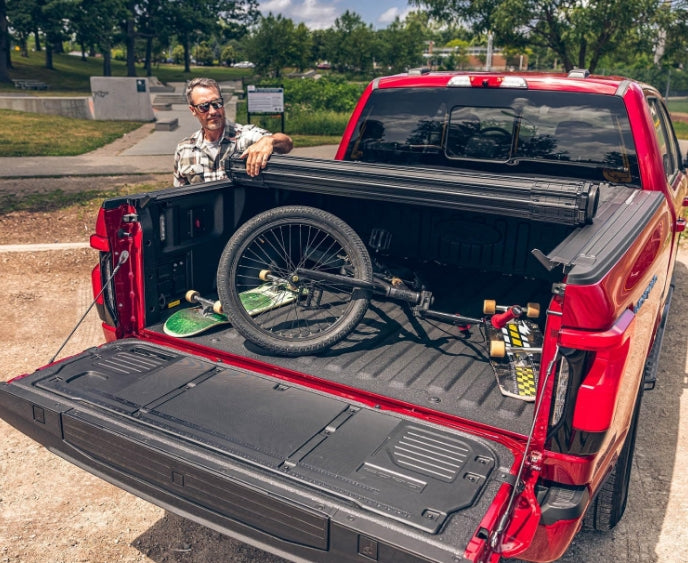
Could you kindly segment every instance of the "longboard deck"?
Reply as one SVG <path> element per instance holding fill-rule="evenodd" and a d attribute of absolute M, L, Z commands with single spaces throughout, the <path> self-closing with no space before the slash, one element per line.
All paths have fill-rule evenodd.
<path fill-rule="evenodd" d="M 537 388 L 541 354 L 540 352 L 543 342 L 543 336 L 537 324 L 529 320 L 519 319 L 507 323 L 505 327 L 499 330 L 488 325 L 487 333 L 488 340 L 497 339 L 502 339 L 506 345 L 506 354 L 504 358 L 490 358 L 490 362 L 493 368 L 500 391 L 503 395 L 531 402 L 535 400 Z M 530 348 L 538 348 L 537 352 L 527 350 Z"/>
<path fill-rule="evenodd" d="M 164 323 L 163 330 L 168 335 L 181 338 L 198 335 L 214 327 L 224 325 L 230 322 L 226 316 L 215 312 L 209 307 L 201 305 L 195 307 L 182 309 L 172 314 Z M 252 316 L 281 306 L 294 301 L 297 297 L 294 293 L 277 286 L 273 282 L 269 282 L 257 287 L 240 293 L 239 296 L 247 312 Z"/>

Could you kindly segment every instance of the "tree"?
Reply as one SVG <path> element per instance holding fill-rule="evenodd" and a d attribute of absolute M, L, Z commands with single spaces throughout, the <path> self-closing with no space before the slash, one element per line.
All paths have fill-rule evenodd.
<path fill-rule="evenodd" d="M 661 29 L 659 42 L 655 59 L 658 62 L 665 62 L 669 64 L 682 67 L 688 58 L 688 0 L 680 0 L 672 2 L 665 2 L 658 13 L 658 24 Z"/>
<path fill-rule="evenodd" d="M 7 16 L 8 21 L 13 33 L 13 37 L 20 47 L 20 54 L 24 57 L 28 57 L 28 40 L 35 27 L 35 13 L 37 5 L 36 0 L 7 0 L 6 4 Z"/>
<path fill-rule="evenodd" d="M 5 0 L 0 0 L 0 82 L 10 82 L 9 69 L 11 64 L 10 53 L 10 47 L 7 17 L 7 9 Z"/>
<path fill-rule="evenodd" d="M 137 34 L 135 16 L 137 9 L 137 4 L 136 0 L 126 0 L 123 12 L 124 20 L 122 24 L 122 29 L 125 40 L 126 48 L 126 58 L 127 76 L 132 77 L 136 77 L 136 71 L 135 64 L 136 58 L 135 47 Z"/>
<path fill-rule="evenodd" d="M 207 42 L 202 42 L 195 46 L 193 50 L 193 55 L 198 65 L 211 66 L 214 64 L 214 56 L 213 51 Z"/>
<path fill-rule="evenodd" d="M 293 21 L 280 15 L 275 16 L 271 13 L 261 18 L 257 28 L 246 44 L 246 51 L 248 56 L 255 65 L 258 72 L 268 74 L 276 78 L 280 78 L 283 67 L 293 65 L 295 55 L 296 33 Z"/>
<path fill-rule="evenodd" d="M 298 68 L 299 72 L 303 72 L 307 67 L 312 66 L 315 61 L 313 54 L 313 38 L 307 26 L 303 23 L 299 23 L 294 30 L 294 40 L 292 46 L 293 55 L 292 60 L 292 64 Z"/>
<path fill-rule="evenodd" d="M 53 53 L 58 52 L 62 52 L 62 43 L 68 36 L 69 21 L 72 16 L 78 0 L 39 0 L 37 5 L 41 8 L 37 12 L 38 21 L 36 26 L 42 30 L 45 38 L 45 68 L 53 70 Z"/>
<path fill-rule="evenodd" d="M 126 7 L 125 0 L 82 0 L 78 17 L 74 19 L 77 23 L 77 40 L 83 45 L 96 45 L 103 58 L 103 76 L 112 76 L 112 57 L 111 52 L 113 47 L 121 37 L 121 23 L 126 20 Z"/>
<path fill-rule="evenodd" d="M 343 15 L 336 19 L 333 27 L 327 30 L 326 46 L 327 58 L 340 72 L 350 70 L 369 74 L 373 69 L 373 61 L 376 55 L 375 48 L 374 33 L 371 26 L 365 24 L 360 15 L 346 10 Z"/>
<path fill-rule="evenodd" d="M 425 34 L 420 21 L 414 18 L 407 18 L 403 23 L 397 18 L 388 27 L 377 32 L 380 47 L 377 62 L 395 72 L 400 72 L 413 67 L 421 66 L 423 59 L 424 40 Z"/>
<path fill-rule="evenodd" d="M 241 33 L 243 29 L 256 21 L 259 14 L 256 0 L 170 0 L 167 4 L 169 11 L 169 22 L 175 30 L 178 39 L 184 50 L 184 58 L 185 72 L 190 72 L 191 47 L 196 40 L 207 39 L 215 33 L 219 33 L 226 29 L 231 29 L 235 33 Z"/>
<path fill-rule="evenodd" d="M 154 40 L 158 39 L 158 46 L 161 42 L 164 44 L 169 44 L 169 38 L 173 31 L 168 24 L 165 12 L 164 0 L 140 0 L 135 8 L 136 18 L 136 35 L 144 39 L 145 43 L 145 52 L 144 65 L 147 76 L 152 76 L 152 71 Z"/>
<path fill-rule="evenodd" d="M 567 71 L 575 67 L 586 68 L 593 72 L 597 67 L 602 57 L 615 52 L 627 43 L 629 36 L 639 36 L 651 30 L 646 26 L 655 16 L 661 0 L 599 0 L 592 2 L 583 2 L 575 0 L 408 0 L 413 5 L 428 8 L 431 17 L 456 22 L 466 22 L 476 33 L 495 32 L 495 41 L 506 46 L 531 46 L 552 49 Z"/>

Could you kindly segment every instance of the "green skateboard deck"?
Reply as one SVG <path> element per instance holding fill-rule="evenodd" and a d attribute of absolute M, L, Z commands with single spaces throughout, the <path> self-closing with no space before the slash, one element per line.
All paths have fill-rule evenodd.
<path fill-rule="evenodd" d="M 524 319 L 518 319 L 509 322 L 500 330 L 494 328 L 487 322 L 487 328 L 488 342 L 494 340 L 503 341 L 505 345 L 505 356 L 500 358 L 490 357 L 490 362 L 493 368 L 500 390 L 503 395 L 531 402 L 535 400 L 538 381 L 543 336 L 537 324 L 532 321 Z"/>
<path fill-rule="evenodd" d="M 206 331 L 214 327 L 229 323 L 229 321 L 225 315 L 216 313 L 212 311 L 205 311 L 203 306 L 199 306 L 178 310 L 168 318 L 163 326 L 163 331 L 170 336 L 179 337 L 187 337 L 197 335 Z"/>
<path fill-rule="evenodd" d="M 286 289 L 283 284 L 277 284 L 273 282 L 268 282 L 260 286 L 240 293 L 239 296 L 243 304 L 249 315 L 253 316 L 268 310 L 271 310 L 296 300 L 297 294 Z"/>
<path fill-rule="evenodd" d="M 187 292 L 186 300 L 192 303 L 201 303 L 195 307 L 182 309 L 172 314 L 164 323 L 163 330 L 166 334 L 176 337 L 188 337 L 200 334 L 212 328 L 226 324 L 230 322 L 226 315 L 216 312 L 213 308 L 216 302 L 203 298 L 194 290 Z M 273 309 L 293 301 L 297 298 L 295 294 L 272 282 L 269 282 L 239 294 L 242 303 L 251 316 Z"/>

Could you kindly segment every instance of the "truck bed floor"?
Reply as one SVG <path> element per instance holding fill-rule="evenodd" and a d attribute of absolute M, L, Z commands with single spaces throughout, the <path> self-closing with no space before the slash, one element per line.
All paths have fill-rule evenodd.
<path fill-rule="evenodd" d="M 251 358 L 256 360 L 423 407 L 524 434 L 529 433 L 533 411 L 532 403 L 501 395 L 499 390 L 481 329 L 474 325 L 466 336 L 457 327 L 414 317 L 411 311 L 397 302 L 373 300 L 364 319 L 347 339 L 326 352 L 316 355 L 291 358 L 274 356 L 244 340 L 233 328 L 225 326 L 186 340 L 214 349 Z M 482 301 L 473 297 L 477 295 L 500 295 L 499 304 L 511 304 L 537 300 L 550 285 L 542 281 L 506 276 L 493 277 L 485 286 L 485 279 L 461 280 L 461 297 L 453 295 L 452 299 L 438 299 L 433 306 L 437 310 L 460 313 L 473 317 L 481 317 Z M 162 323 L 148 328 L 162 334 Z"/>

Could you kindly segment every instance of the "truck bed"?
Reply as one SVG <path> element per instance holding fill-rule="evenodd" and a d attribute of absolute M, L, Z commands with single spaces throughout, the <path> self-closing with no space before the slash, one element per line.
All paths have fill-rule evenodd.
<path fill-rule="evenodd" d="M 430 320 L 415 318 L 409 308 L 397 302 L 373 300 L 365 318 L 348 338 L 325 353 L 293 358 L 273 356 L 246 341 L 233 329 L 225 325 L 195 337 L 182 339 L 208 348 L 246 357 L 283 368 L 359 389 L 372 394 L 394 398 L 404 402 L 527 435 L 532 421 L 532 403 L 504 396 L 500 393 L 489 358 L 486 342 L 480 327 L 473 325 L 467 334 L 458 328 Z M 436 309 L 480 318 L 483 298 L 497 295 L 508 304 L 520 303 L 519 299 L 538 301 L 548 296 L 549 283 L 510 276 L 497 276 L 465 271 L 452 276 L 449 270 L 443 270 L 444 285 L 458 284 L 460 291 L 445 292 L 445 297 L 436 301 Z M 157 333 L 162 333 L 162 322 L 148 328 Z"/>

